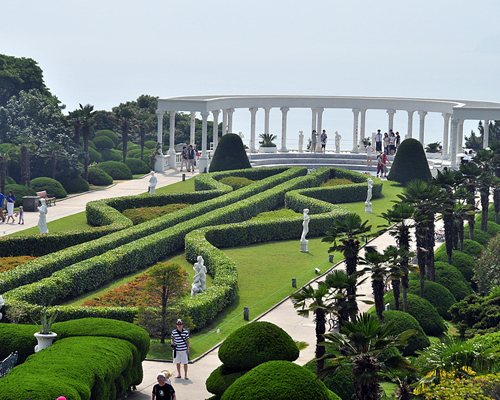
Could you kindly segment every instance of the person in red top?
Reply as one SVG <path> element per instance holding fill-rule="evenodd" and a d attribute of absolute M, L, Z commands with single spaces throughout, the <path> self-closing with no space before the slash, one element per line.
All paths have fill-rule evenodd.
<path fill-rule="evenodd" d="M 387 173 L 388 169 L 387 170 L 387 165 L 389 162 L 387 157 L 387 153 L 385 150 L 383 154 L 382 152 L 382 165 L 384 177 L 388 178 L 387 177 Z"/>

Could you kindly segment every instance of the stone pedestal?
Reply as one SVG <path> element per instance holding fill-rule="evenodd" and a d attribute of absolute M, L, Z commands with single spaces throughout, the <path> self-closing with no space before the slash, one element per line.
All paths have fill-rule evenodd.
<path fill-rule="evenodd" d="M 301 252 L 308 252 L 308 240 L 303 241 L 299 242 L 301 243 Z"/>
<path fill-rule="evenodd" d="M 162 154 L 155 156 L 155 162 L 154 171 L 163 173 L 165 169 L 165 160 L 166 156 Z"/>
<path fill-rule="evenodd" d="M 23 210 L 26 212 L 34 212 L 38 211 L 39 200 L 38 196 L 23 196 Z"/>
<path fill-rule="evenodd" d="M 372 213 L 372 203 L 370 202 L 365 202 L 365 213 Z"/>

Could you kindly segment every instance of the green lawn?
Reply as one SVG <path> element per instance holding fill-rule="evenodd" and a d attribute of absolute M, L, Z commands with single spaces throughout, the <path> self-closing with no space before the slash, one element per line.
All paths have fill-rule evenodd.
<path fill-rule="evenodd" d="M 48 222 L 47 225 L 49 232 L 59 232 L 67 230 L 79 230 L 91 228 L 92 226 L 87 223 L 86 215 L 85 211 L 65 217 L 64 217 L 51 222 Z M 18 231 L 9 235 L 9 236 L 32 235 L 39 235 L 41 230 L 36 226 L 30 228 Z M 34 213 L 29 215 L 35 215 Z M 50 214 L 50 207 L 49 212 Z"/>

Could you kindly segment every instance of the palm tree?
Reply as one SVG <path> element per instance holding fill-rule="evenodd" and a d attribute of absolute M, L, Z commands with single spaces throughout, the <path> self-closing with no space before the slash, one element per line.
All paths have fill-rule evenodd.
<path fill-rule="evenodd" d="M 82 124 L 82 112 L 80 109 L 76 109 L 76 110 L 68 112 L 68 120 L 73 126 L 75 130 L 75 134 L 73 138 L 74 141 L 76 145 L 80 148 L 80 136 Z"/>
<path fill-rule="evenodd" d="M 493 173 L 495 177 L 500 179 L 500 142 L 492 142 L 488 145 L 493 152 L 492 163 L 493 169 Z M 498 223 L 499 219 L 498 217 L 500 212 L 500 185 L 496 184 L 493 190 L 493 194 L 495 217 L 495 223 Z"/>
<path fill-rule="evenodd" d="M 128 136 L 130 129 L 130 125 L 131 125 L 134 114 L 130 108 L 122 107 L 118 107 L 114 109 L 114 111 L 119 123 L 122 136 L 122 150 L 123 164 L 126 160 L 128 141 Z"/>
<path fill-rule="evenodd" d="M 332 365 L 324 368 L 319 377 L 324 378 L 332 374 L 341 366 L 346 365 L 351 368 L 354 382 L 354 391 L 353 400 L 378 400 L 380 393 L 380 382 L 383 372 L 389 369 L 393 370 L 414 371 L 414 369 L 408 361 L 399 354 L 381 362 L 379 358 L 383 351 L 390 347 L 399 347 L 407 345 L 407 339 L 417 332 L 413 330 L 408 330 L 394 337 L 394 322 L 382 323 L 374 316 L 363 312 L 354 322 L 347 322 L 342 329 L 343 333 L 325 334 L 325 346 L 331 349 L 323 358 L 332 360 Z M 341 355 L 340 349 L 348 349 L 347 355 Z"/>
<path fill-rule="evenodd" d="M 393 290 L 395 302 L 395 310 L 399 310 L 400 308 L 399 300 L 401 283 L 403 282 L 403 299 L 404 309 L 407 308 L 407 292 L 409 284 L 408 277 L 409 272 L 415 269 L 409 264 L 408 259 L 410 257 L 415 253 L 408 252 L 405 247 L 400 249 L 391 245 L 384 250 L 384 254 L 387 258 L 388 270 L 388 274 L 387 279 L 391 284 Z"/>
<path fill-rule="evenodd" d="M 84 165 L 84 177 L 88 182 L 88 175 L 89 153 L 89 147 L 90 129 L 93 123 L 94 118 L 94 106 L 87 104 L 83 107 L 80 103 L 80 114 L 82 130 L 83 137 Z"/>
<path fill-rule="evenodd" d="M 43 149 L 43 151 L 38 154 L 43 158 L 48 158 L 50 163 L 51 169 L 51 175 L 52 179 L 56 179 L 56 175 L 57 165 L 58 159 L 62 159 L 66 157 L 66 153 L 60 143 L 53 142 L 49 142 Z"/>
<path fill-rule="evenodd" d="M 377 251 L 372 247 L 365 248 L 365 254 L 363 258 L 360 258 L 360 264 L 369 266 L 366 271 L 371 273 L 371 281 L 377 317 L 382 323 L 384 319 L 383 315 L 384 307 L 384 295 L 385 279 L 388 272 L 385 265 L 389 258 L 384 254 Z"/>
<path fill-rule="evenodd" d="M 0 193 L 5 193 L 5 189 L 7 173 L 7 166 L 10 159 L 8 149 L 6 150 L 0 150 Z"/>
<path fill-rule="evenodd" d="M 315 352 L 317 369 L 317 374 L 318 376 L 324 366 L 324 361 L 322 357 L 325 353 L 325 347 L 319 344 L 325 341 L 324 336 L 326 329 L 326 315 L 334 311 L 329 299 L 329 291 L 330 289 L 325 282 L 319 282 L 316 290 L 310 285 L 309 285 L 294 293 L 290 297 L 295 309 L 298 309 L 298 314 L 305 317 L 308 317 L 311 311 L 315 317 L 316 333 L 316 348 Z"/>
<path fill-rule="evenodd" d="M 478 179 L 478 187 L 480 195 L 481 209 L 481 230 L 485 232 L 487 231 L 488 214 L 489 202 L 490 188 L 493 182 L 492 167 L 491 165 L 493 161 L 494 156 L 492 151 L 485 149 L 479 151 L 474 158 L 474 160 L 481 168 L 482 173 L 480 175 Z"/>
<path fill-rule="evenodd" d="M 332 231 L 325 233 L 328 235 L 321 240 L 324 242 L 333 243 L 328 252 L 340 251 L 344 254 L 346 266 L 346 274 L 350 276 L 357 273 L 357 263 L 359 250 L 362 244 L 358 238 L 362 235 L 366 235 L 371 229 L 371 225 L 367 226 L 367 221 L 361 222 L 360 216 L 356 214 L 351 214 L 343 220 L 335 219 Z M 356 286 L 352 285 L 347 290 L 349 301 L 352 303 L 350 319 L 354 321 L 358 308 L 356 302 Z"/>

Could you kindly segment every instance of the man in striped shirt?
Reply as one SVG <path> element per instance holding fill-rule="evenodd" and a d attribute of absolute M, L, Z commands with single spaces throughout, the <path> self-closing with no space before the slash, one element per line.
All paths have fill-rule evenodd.
<path fill-rule="evenodd" d="M 183 364 L 184 366 L 185 380 L 189 379 L 187 375 L 188 366 L 189 346 L 189 334 L 188 330 L 183 328 L 183 321 L 179 318 L 176 323 L 177 327 L 172 331 L 171 338 L 171 342 L 174 346 L 174 354 L 173 363 L 177 365 L 178 374 L 177 379 L 181 379 L 181 369 L 180 365 Z"/>

